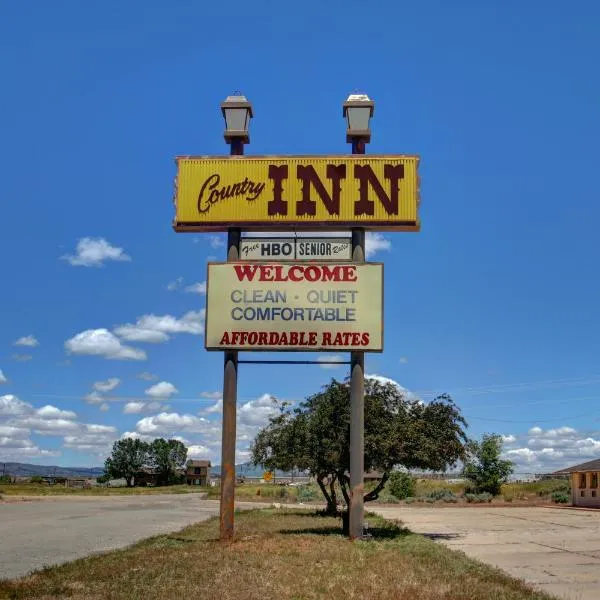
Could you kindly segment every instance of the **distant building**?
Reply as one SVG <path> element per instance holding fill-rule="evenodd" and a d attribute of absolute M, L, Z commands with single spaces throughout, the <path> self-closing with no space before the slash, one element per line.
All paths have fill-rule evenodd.
<path fill-rule="evenodd" d="M 596 459 L 591 461 L 560 470 L 552 474 L 557 476 L 568 474 L 571 480 L 571 493 L 573 506 L 594 507 L 600 508 L 600 491 L 599 487 L 600 471 L 600 459 Z"/>
<path fill-rule="evenodd" d="M 186 481 L 188 485 L 192 485 L 207 486 L 209 483 L 211 464 L 209 460 L 188 460 L 186 467 Z"/>

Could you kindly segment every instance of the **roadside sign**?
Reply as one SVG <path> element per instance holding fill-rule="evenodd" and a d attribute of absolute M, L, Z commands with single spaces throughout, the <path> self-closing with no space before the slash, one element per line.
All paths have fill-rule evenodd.
<path fill-rule="evenodd" d="M 418 157 L 407 155 L 335 155 L 331 156 L 286 156 L 178 157 L 175 196 L 176 213 L 174 227 L 176 231 L 225 231 L 233 226 L 249 231 L 272 230 L 275 226 L 280 230 L 316 230 L 339 227 L 359 227 L 376 230 L 419 231 L 418 215 L 419 197 Z"/>
<path fill-rule="evenodd" d="M 210 350 L 293 351 L 354 351 L 379 352 L 383 350 L 383 265 L 379 263 L 297 263 L 273 262 L 267 263 L 230 262 L 226 263 L 208 263 L 208 273 L 205 347 Z"/>
<path fill-rule="evenodd" d="M 273 477 L 273 473 L 270 471 L 265 471 L 263 474 L 263 479 L 265 482 L 269 482 L 272 481 Z"/>
<path fill-rule="evenodd" d="M 351 259 L 351 238 L 335 238 L 331 237 L 309 238 L 301 237 L 299 238 L 245 238 L 241 239 L 240 258 L 244 260 L 281 261 L 295 260 L 306 261 L 342 261 Z"/>

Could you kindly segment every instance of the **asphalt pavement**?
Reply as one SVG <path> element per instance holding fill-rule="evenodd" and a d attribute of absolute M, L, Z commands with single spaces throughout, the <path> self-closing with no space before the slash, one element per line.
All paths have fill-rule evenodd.
<path fill-rule="evenodd" d="M 199 494 L 176 494 L 127 496 L 85 497 L 53 497 L 20 502 L 0 503 L 0 578 L 11 578 L 18 577 L 45 566 L 58 564 L 96 553 L 123 547 L 145 538 L 178 530 L 190 524 L 207 519 L 219 514 L 219 501 L 204 500 Z"/>

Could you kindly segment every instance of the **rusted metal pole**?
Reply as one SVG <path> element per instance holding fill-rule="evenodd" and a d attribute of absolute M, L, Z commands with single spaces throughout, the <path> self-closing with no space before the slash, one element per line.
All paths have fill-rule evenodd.
<path fill-rule="evenodd" d="M 351 352 L 351 361 L 350 393 L 351 409 L 350 436 L 350 489 L 351 487 L 349 514 L 349 536 L 351 540 L 363 538 L 364 506 L 364 369 L 364 352 Z M 352 260 L 356 263 L 365 262 L 365 230 L 358 228 L 352 228 Z M 352 140 L 352 154 L 365 154 L 364 140 Z"/>
<path fill-rule="evenodd" d="M 238 351 L 225 351 L 224 357 L 223 404 L 222 433 L 221 468 L 220 528 L 220 539 L 224 541 L 231 540 L 234 534 L 234 509 L 236 476 L 235 469 L 236 429 L 237 391 L 238 367 Z M 239 261 L 241 231 L 237 228 L 228 228 L 227 261 Z M 232 139 L 230 149 L 231 155 L 242 155 L 244 146 L 241 139 Z"/>

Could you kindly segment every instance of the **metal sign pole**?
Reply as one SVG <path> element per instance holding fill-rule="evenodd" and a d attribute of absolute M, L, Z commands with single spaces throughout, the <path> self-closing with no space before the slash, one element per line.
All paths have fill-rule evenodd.
<path fill-rule="evenodd" d="M 350 487 L 351 491 L 349 513 L 349 539 L 359 539 L 363 537 L 364 506 L 364 370 L 364 352 L 351 352 L 350 400 L 351 404 L 350 443 Z M 358 228 L 352 228 L 352 262 L 365 263 L 365 230 Z M 360 140 L 352 140 L 352 154 L 365 154 L 365 143 Z"/>
<path fill-rule="evenodd" d="M 232 539 L 234 534 L 234 509 L 236 474 L 235 469 L 236 427 L 238 364 L 238 351 L 225 351 L 224 357 L 223 406 L 222 433 L 221 468 L 220 528 L 220 539 L 224 541 Z M 229 262 L 239 260 L 241 232 L 239 228 L 228 228 L 227 258 Z M 244 146 L 241 139 L 234 138 L 231 142 L 230 151 L 231 155 L 243 155 Z"/>

